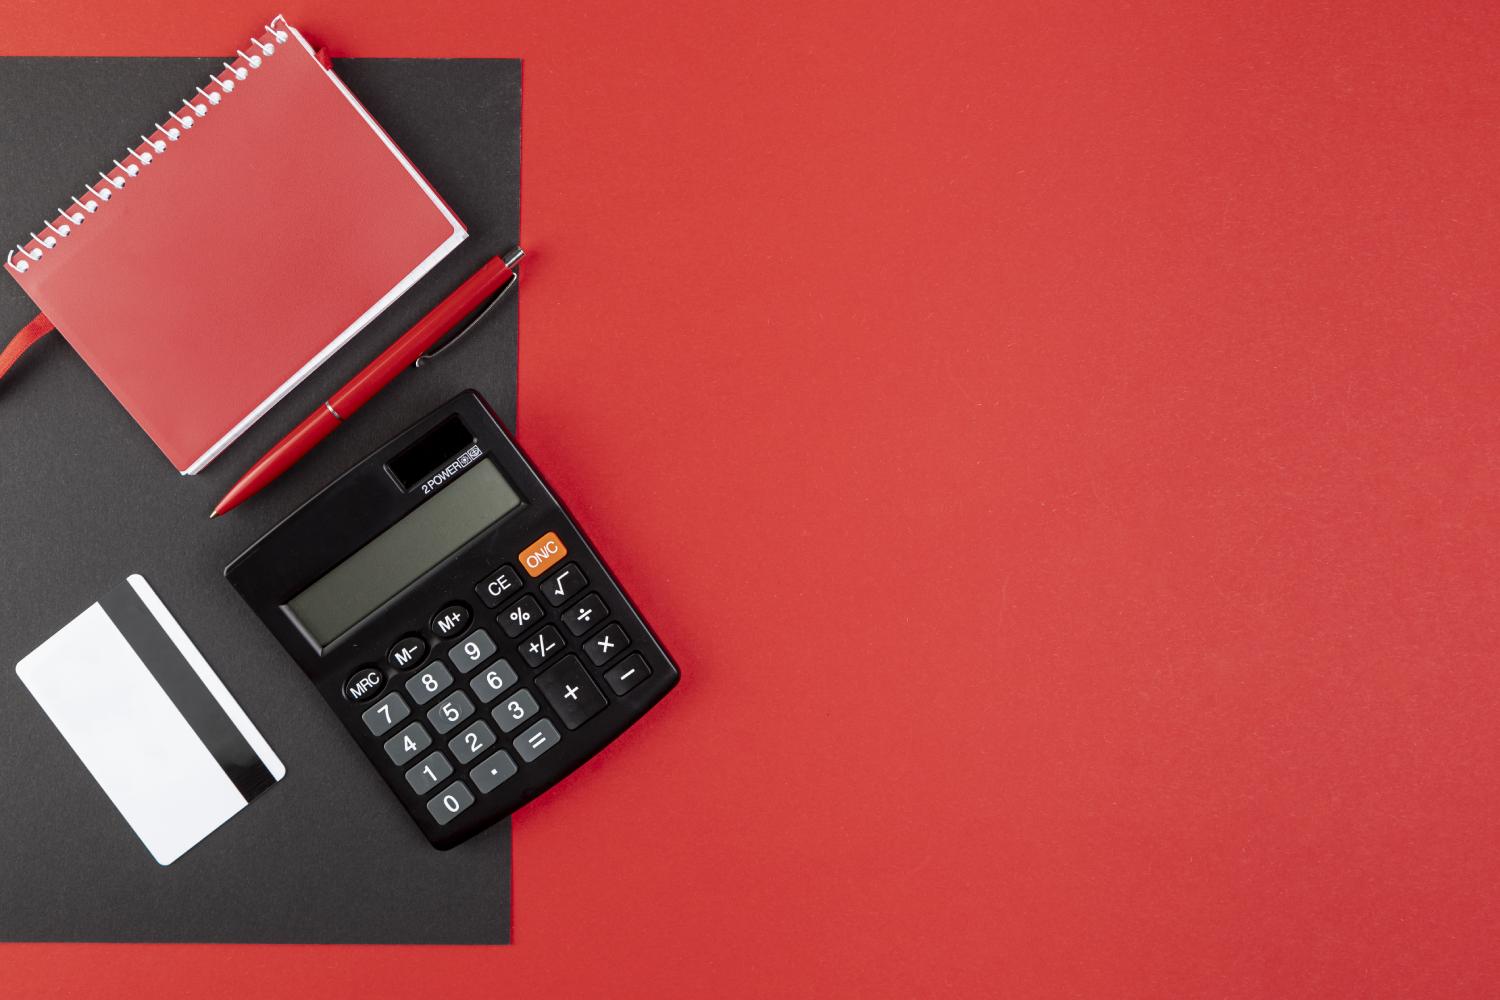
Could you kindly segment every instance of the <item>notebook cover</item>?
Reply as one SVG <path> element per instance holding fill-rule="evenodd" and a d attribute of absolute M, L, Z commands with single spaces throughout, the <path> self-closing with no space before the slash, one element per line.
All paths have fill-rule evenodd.
<path fill-rule="evenodd" d="M 143 117 L 99 132 L 94 172 L 48 169 L 50 198 L 32 207 L 34 222 L 16 216 L 8 225 L 36 227 L 38 240 L 26 238 L 6 267 L 180 472 L 196 472 L 465 238 L 460 222 L 300 35 L 280 21 L 224 64 L 212 63 L 181 92 L 142 93 Z M 44 228 L 40 215 L 59 205 L 68 206 Z M 17 173 L 14 161 L 4 164 L 5 177 Z"/>
<path fill-rule="evenodd" d="M 505 824 L 449 852 L 433 851 L 294 663 L 222 578 L 222 567 L 282 517 L 383 441 L 464 388 L 478 388 L 508 422 L 514 418 L 516 316 L 525 288 L 435 363 L 404 375 L 279 481 L 228 517 L 208 520 L 207 512 L 244 467 L 485 260 L 517 242 L 521 72 L 518 60 L 336 60 L 335 68 L 471 228 L 473 236 L 198 476 L 181 479 L 65 341 L 49 334 L 0 383 L 0 796 L 0 941 L 64 941 L 499 944 L 510 940 L 510 828 Z M 144 575 L 288 768 L 277 787 L 165 870 L 149 857 L 31 699 L 12 669 L 21 658 L 131 572 Z M 16 183 L 0 185 L 0 229 L 26 223 L 57 178 L 86 176 L 101 146 L 126 142 L 135 123 L 160 110 L 154 94 L 188 92 L 221 60 L 171 59 L 0 58 L 0 157 Z M 17 329 L 36 310 L 19 286 L 0 280 L 0 328 Z"/>

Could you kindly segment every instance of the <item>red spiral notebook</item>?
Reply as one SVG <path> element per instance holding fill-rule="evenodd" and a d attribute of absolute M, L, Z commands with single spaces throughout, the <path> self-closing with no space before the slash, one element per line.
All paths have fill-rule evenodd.
<path fill-rule="evenodd" d="M 297 30 L 279 16 L 180 105 L 164 107 L 161 122 L 145 124 L 140 144 L 105 157 L 106 169 L 6 257 L 6 267 L 42 312 L 31 333 L 55 326 L 181 473 L 197 473 L 278 401 L 456 247 L 467 235 L 461 223 Z"/>

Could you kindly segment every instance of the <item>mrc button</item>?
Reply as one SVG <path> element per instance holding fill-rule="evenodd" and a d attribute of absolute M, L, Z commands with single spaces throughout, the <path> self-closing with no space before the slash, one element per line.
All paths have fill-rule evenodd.
<path fill-rule="evenodd" d="M 372 666 L 355 671 L 347 680 L 345 686 L 345 694 L 351 701 L 360 702 L 367 700 L 379 692 L 384 685 L 384 675 L 376 668 Z"/>
<path fill-rule="evenodd" d="M 555 532 L 548 532 L 530 545 L 518 555 L 518 559 L 531 577 L 537 577 L 558 560 L 567 555 L 567 550 Z"/>

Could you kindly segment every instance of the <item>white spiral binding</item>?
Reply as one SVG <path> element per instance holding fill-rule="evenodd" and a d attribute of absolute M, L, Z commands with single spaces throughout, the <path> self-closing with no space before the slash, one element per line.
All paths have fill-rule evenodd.
<path fill-rule="evenodd" d="M 171 144 L 176 144 L 198 119 L 204 118 L 256 70 L 290 39 L 290 29 L 283 16 L 278 16 L 265 26 L 265 34 L 250 40 L 248 47 L 258 50 L 250 54 L 237 50 L 237 61 L 223 63 L 226 74 L 209 76 L 209 85 L 218 89 L 210 91 L 198 86 L 195 96 L 184 100 L 181 108 L 168 112 L 173 125 L 157 124 L 152 132 L 141 137 L 142 145 L 128 149 L 123 159 L 114 159 L 115 170 L 98 174 L 104 183 L 101 189 L 87 183 L 88 200 L 71 199 L 80 211 L 58 210 L 57 216 L 45 223 L 41 235 L 33 232 L 29 241 L 19 244 L 5 256 L 6 266 L 23 275 L 80 228 L 88 218 L 96 213 L 144 169 L 149 168 L 157 157 L 167 155 Z"/>

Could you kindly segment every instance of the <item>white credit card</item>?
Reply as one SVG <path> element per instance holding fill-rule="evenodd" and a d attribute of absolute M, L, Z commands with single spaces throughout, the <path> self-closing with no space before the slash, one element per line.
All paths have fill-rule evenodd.
<path fill-rule="evenodd" d="M 284 766 L 144 579 L 133 574 L 18 663 L 17 675 L 158 863 L 169 865 L 284 776 Z"/>

